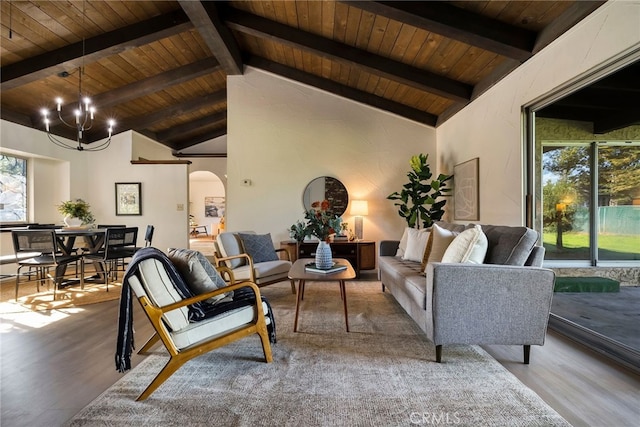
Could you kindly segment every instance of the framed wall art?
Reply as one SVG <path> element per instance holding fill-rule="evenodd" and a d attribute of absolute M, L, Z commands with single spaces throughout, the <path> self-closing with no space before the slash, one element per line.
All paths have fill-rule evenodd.
<path fill-rule="evenodd" d="M 454 166 L 454 219 L 459 220 L 479 220 L 479 158 L 475 158 Z"/>
<path fill-rule="evenodd" d="M 141 182 L 135 183 L 115 183 L 115 191 L 116 215 L 128 215 L 137 216 L 142 215 L 141 206 Z"/>

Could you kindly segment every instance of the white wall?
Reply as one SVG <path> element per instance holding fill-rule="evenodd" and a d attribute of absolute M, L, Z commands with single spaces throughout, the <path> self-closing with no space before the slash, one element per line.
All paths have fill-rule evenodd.
<path fill-rule="evenodd" d="M 516 225 L 524 223 L 523 154 L 521 107 L 588 71 L 605 63 L 620 53 L 635 48 L 640 48 L 640 1 L 609 1 L 481 96 L 460 112 L 436 129 L 441 172 L 452 173 L 454 165 L 476 157 L 480 157 L 480 222 L 487 223 Z"/>
<path fill-rule="evenodd" d="M 89 203 L 98 223 L 121 223 L 139 227 L 139 244 L 143 243 L 145 227 L 150 223 L 156 227 L 153 244 L 164 251 L 169 247 L 188 247 L 188 164 L 156 165 L 131 165 L 133 151 L 150 160 L 170 158 L 170 150 L 160 144 L 129 131 L 114 136 L 110 147 L 100 152 L 79 152 L 60 148 L 53 145 L 43 132 L 1 120 L 0 124 L 2 151 L 31 158 L 33 208 L 30 221 L 61 224 L 62 218 L 55 208 L 61 201 L 73 198 L 83 198 Z M 115 182 L 142 182 L 142 216 L 115 216 Z M 2 255 L 14 253 L 9 232 L 0 233 Z M 7 272 L 13 266 L 2 266 L 2 273 Z M 178 205 L 183 205 L 183 210 L 178 210 Z"/>
<path fill-rule="evenodd" d="M 270 232 L 275 242 L 289 239 L 288 229 L 295 221 L 304 219 L 302 196 L 306 184 L 318 176 L 333 176 L 344 183 L 352 200 L 360 199 L 369 201 L 369 216 L 364 218 L 364 238 L 375 240 L 394 238 L 399 239 L 406 224 L 387 196 L 395 191 L 399 191 L 406 181 L 410 156 L 426 152 L 434 166 L 436 160 L 435 129 L 333 95 L 259 70 L 248 68 L 243 76 L 229 76 L 227 85 L 228 99 L 228 129 L 227 230 L 254 230 L 259 233 Z M 342 217 L 354 227 L 353 217 L 347 213 Z M 251 179 L 252 186 L 241 185 L 242 179 Z"/>

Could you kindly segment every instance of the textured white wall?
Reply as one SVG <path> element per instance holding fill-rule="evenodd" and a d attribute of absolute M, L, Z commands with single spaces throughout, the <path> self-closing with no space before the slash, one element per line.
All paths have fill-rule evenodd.
<path fill-rule="evenodd" d="M 437 138 L 441 169 L 452 173 L 454 165 L 476 157 L 480 159 L 480 222 L 499 224 L 522 224 L 524 220 L 523 163 L 523 140 L 521 107 L 588 71 L 605 63 L 622 52 L 640 48 L 640 1 L 610 1 L 601 7 L 485 93 L 459 113 L 437 128 Z"/>
<path fill-rule="evenodd" d="M 349 193 L 350 200 L 363 199 L 369 201 L 369 215 L 364 220 L 364 238 L 375 240 L 399 238 L 406 223 L 398 215 L 393 203 L 385 198 L 392 192 L 399 191 L 406 181 L 410 156 L 426 152 L 435 168 L 435 129 L 317 90 L 259 70 L 248 68 L 243 76 L 228 76 L 228 131 L 227 230 L 250 230 L 260 233 L 270 232 L 275 242 L 288 239 L 288 227 L 297 220 L 303 220 L 302 194 L 308 182 L 319 176 L 332 176 L 342 181 Z M 343 218 L 354 228 L 353 217 L 346 213 Z M 251 179 L 252 186 L 241 186 L 242 179 Z"/>

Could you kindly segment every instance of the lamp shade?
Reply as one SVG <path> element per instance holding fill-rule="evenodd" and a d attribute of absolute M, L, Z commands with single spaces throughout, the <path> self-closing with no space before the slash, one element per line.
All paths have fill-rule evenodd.
<path fill-rule="evenodd" d="M 368 202 L 363 200 L 353 200 L 352 202 L 351 200 L 351 205 L 350 214 L 354 216 L 361 216 L 368 215 Z"/>

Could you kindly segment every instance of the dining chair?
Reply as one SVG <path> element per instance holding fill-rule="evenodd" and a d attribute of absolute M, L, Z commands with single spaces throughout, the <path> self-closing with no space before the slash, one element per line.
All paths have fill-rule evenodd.
<path fill-rule="evenodd" d="M 57 242 L 54 229 L 36 229 L 32 230 L 12 230 L 12 237 L 14 249 L 17 258 L 20 258 L 20 254 L 31 253 L 35 256 L 18 261 L 18 268 L 16 276 L 15 295 L 16 301 L 18 297 L 21 274 L 21 270 L 25 267 L 29 268 L 28 280 L 32 279 L 30 275 L 32 270 L 36 269 L 36 286 L 38 293 L 40 290 L 40 284 L 48 280 L 54 281 L 54 293 L 53 297 L 55 301 L 57 287 L 61 285 L 65 274 L 66 266 L 81 259 L 81 255 L 62 255 L 58 249 Z M 81 273 L 83 276 L 84 271 L 84 267 L 81 262 Z M 54 268 L 55 274 L 51 276 L 50 269 Z"/>
<path fill-rule="evenodd" d="M 110 279 L 116 280 L 118 271 L 120 267 L 124 268 L 126 266 L 125 259 L 132 257 L 137 239 L 138 227 L 125 227 L 121 228 L 118 227 L 114 228 L 107 228 L 105 234 L 105 242 L 103 248 L 97 252 L 92 254 L 84 254 L 83 261 L 99 262 L 103 266 L 105 277 L 105 282 L 108 291 L 108 284 Z"/>

